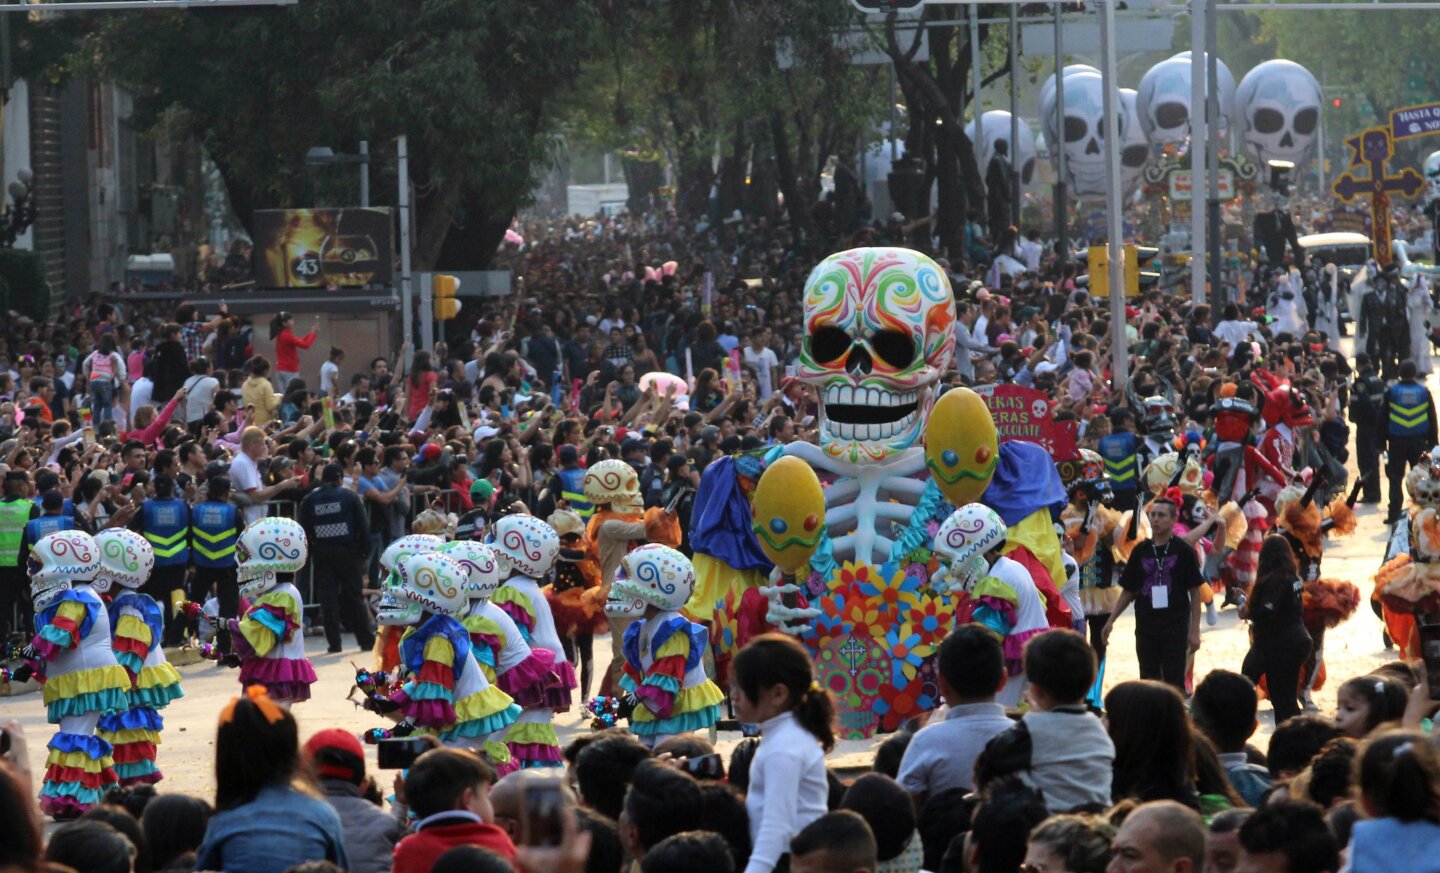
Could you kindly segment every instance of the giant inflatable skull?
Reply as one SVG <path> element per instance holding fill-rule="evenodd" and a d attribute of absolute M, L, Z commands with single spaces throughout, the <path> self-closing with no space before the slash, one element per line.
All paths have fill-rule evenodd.
<path fill-rule="evenodd" d="M 906 523 L 923 488 L 924 450 L 918 445 L 934 401 L 935 384 L 953 362 L 955 305 L 947 274 L 929 256 L 900 248 L 857 248 L 831 255 L 814 268 L 804 286 L 805 341 L 798 360 L 798 378 L 816 388 L 820 406 L 819 445 L 792 442 L 786 449 L 814 468 L 840 478 L 826 489 L 826 522 L 836 556 L 879 563 L 887 559 L 891 541 L 877 529 L 876 519 Z"/>
<path fill-rule="evenodd" d="M 1064 89 L 1065 117 L 1062 124 L 1057 117 L 1056 87 L 1044 94 L 1040 112 L 1047 142 L 1051 150 L 1052 160 L 1056 159 L 1058 149 L 1063 149 L 1065 154 L 1066 182 L 1074 197 L 1099 197 L 1105 194 L 1105 164 L 1102 123 L 1103 113 L 1103 92 L 1101 75 L 1081 68 L 1066 75 L 1061 85 Z"/>
<path fill-rule="evenodd" d="M 1142 126 L 1149 141 L 1156 144 L 1178 142 L 1188 139 L 1190 132 L 1191 100 L 1191 55 L 1187 50 L 1150 68 L 1142 78 L 1137 94 L 1137 108 Z M 1236 85 L 1233 76 L 1222 60 L 1217 65 L 1217 75 L 1220 133 L 1225 133 L 1234 114 Z"/>
<path fill-rule="evenodd" d="M 1043 107 L 1053 98 L 1056 80 L 1056 76 L 1052 73 L 1041 86 L 1037 105 Z M 1092 66 L 1083 64 L 1071 64 L 1064 67 L 1061 73 L 1062 78 L 1078 72 L 1087 72 L 1099 75 L 1101 70 Z"/>
<path fill-rule="evenodd" d="M 1236 93 L 1242 143 L 1264 165 L 1272 160 L 1290 161 L 1298 164 L 1308 156 L 1315 142 L 1320 118 L 1322 95 L 1319 83 L 1306 68 L 1290 60 L 1276 59 L 1259 64 L 1244 76 Z"/>
<path fill-rule="evenodd" d="M 1424 164 L 1423 172 L 1427 186 L 1426 202 L 1431 203 L 1440 198 L 1440 151 L 1430 153 Z"/>
<path fill-rule="evenodd" d="M 996 152 L 997 143 L 1005 143 L 1008 155 L 1014 155 L 1009 143 L 1011 132 L 1011 113 L 1003 110 L 992 110 L 983 114 L 983 139 L 978 145 L 977 159 L 982 176 Z M 1033 180 L 1037 151 L 1033 133 L 1025 120 L 1018 120 L 1018 149 L 1019 183 L 1023 188 Z M 973 120 L 965 128 L 966 136 L 973 141 L 975 137 L 975 124 Z"/>

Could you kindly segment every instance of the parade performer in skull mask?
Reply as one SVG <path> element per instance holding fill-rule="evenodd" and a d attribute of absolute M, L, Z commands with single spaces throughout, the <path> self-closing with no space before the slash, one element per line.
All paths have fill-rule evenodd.
<path fill-rule="evenodd" d="M 468 572 L 467 592 L 469 609 L 459 617 L 470 637 L 472 648 L 480 669 L 490 683 L 506 693 L 522 708 L 543 708 L 547 696 L 557 693 L 562 681 L 553 669 L 553 656 L 549 649 L 538 646 L 532 649 L 511 617 L 491 600 L 501 584 L 499 564 L 489 546 L 474 541 L 457 541 L 442 546 L 437 552 L 458 561 Z M 512 758 L 512 764 L 498 769 L 516 769 L 522 764 L 518 756 Z"/>
<path fill-rule="evenodd" d="M 305 655 L 303 629 L 303 600 L 292 579 L 304 566 L 308 557 L 308 544 L 302 527 L 291 518 L 267 517 L 247 526 L 237 542 L 237 571 L 241 596 L 250 600 L 250 606 L 242 618 L 228 620 L 236 650 L 221 661 L 230 666 L 239 666 L 241 686 L 264 685 L 275 702 L 284 708 L 309 699 L 317 675 Z"/>
<path fill-rule="evenodd" d="M 101 568 L 92 584 L 97 593 L 111 597 L 109 608 L 115 657 L 131 678 L 128 710 L 101 719 L 100 735 L 115 747 L 116 771 L 122 785 L 151 784 L 164 778 L 155 761 L 163 723 L 158 711 L 183 695 L 178 672 L 167 660 L 161 645 L 165 611 L 153 598 L 136 590 L 145 584 L 154 565 L 152 545 L 141 535 L 122 528 L 112 528 L 99 531 L 94 538 L 100 552 Z"/>
<path fill-rule="evenodd" d="M 1376 576 L 1375 597 L 1381 601 L 1384 625 L 1403 659 L 1420 658 L 1415 613 L 1440 612 L 1440 448 L 1431 450 L 1425 462 L 1411 469 L 1406 476 L 1405 485 L 1412 504 L 1392 530 L 1385 561 Z"/>
<path fill-rule="evenodd" d="M 1224 558 L 1220 573 L 1226 592 L 1225 604 L 1239 603 L 1254 578 L 1259 553 L 1265 533 L 1270 527 L 1269 514 L 1262 503 L 1253 499 L 1262 479 L 1281 485 L 1289 481 L 1289 477 L 1254 446 L 1253 430 L 1260 417 L 1256 405 L 1246 394 L 1256 390 L 1254 386 L 1223 383 L 1216 391 L 1216 398 L 1211 405 L 1214 416 L 1215 451 L 1211 459 L 1213 475 L 1211 489 L 1226 519 L 1228 556 Z M 1244 517 L 1237 520 L 1231 507 L 1236 507 Z M 1243 527 L 1243 533 L 1236 542 L 1237 527 Z"/>
<path fill-rule="evenodd" d="M 624 635 L 625 665 L 621 685 L 630 697 L 632 731 L 648 746 L 652 748 L 672 736 L 707 729 L 716 724 L 723 695 L 704 670 L 704 655 L 709 644 L 706 628 L 685 618 L 679 611 L 694 590 L 694 575 L 688 559 L 675 549 L 653 544 L 639 547 L 626 555 L 612 587 L 607 609 L 612 616 L 632 619 Z"/>
<path fill-rule="evenodd" d="M 433 551 L 444 543 L 444 539 L 438 535 L 414 533 L 395 539 L 383 551 L 378 559 L 382 591 L 400 585 L 399 566 L 410 555 Z M 399 640 L 405 627 L 391 624 L 382 627 L 377 634 L 375 646 L 375 662 L 378 669 L 383 672 L 393 671 L 400 665 Z"/>
<path fill-rule="evenodd" d="M 1031 573 L 1026 567 L 1002 555 L 1008 534 L 1008 527 L 996 512 L 983 504 L 973 503 L 956 510 L 941 526 L 936 536 L 935 551 L 942 561 L 952 594 L 964 596 L 965 605 L 957 608 L 957 623 L 976 621 L 992 628 L 1002 637 L 1009 680 L 995 699 L 1005 706 L 1019 705 L 1026 683 L 1022 656 L 1025 643 L 1031 638 L 1049 629 L 1044 605 Z"/>
<path fill-rule="evenodd" d="M 1305 396 L 1288 383 L 1263 370 L 1256 370 L 1254 379 L 1266 389 L 1261 413 L 1266 429 L 1258 447 L 1260 455 L 1286 478 L 1278 482 L 1273 476 L 1258 483 L 1260 501 L 1273 513 L 1276 498 L 1281 489 L 1293 481 L 1297 473 L 1294 467 L 1297 430 L 1314 424 L 1313 412 Z"/>
<path fill-rule="evenodd" d="M 99 551 L 92 537 L 79 531 L 62 531 L 43 536 L 32 548 L 28 562 L 35 613 L 36 636 L 22 653 L 26 663 L 13 674 L 16 681 L 26 681 L 33 673 L 42 679 L 49 721 L 60 728 L 51 740 L 40 796 L 41 811 L 59 820 L 74 818 L 100 802 L 106 791 L 118 784 L 110 743 L 95 734 L 101 718 L 128 710 L 130 679 L 113 654 L 109 615 L 90 584 L 100 567 Z"/>
<path fill-rule="evenodd" d="M 574 668 L 566 658 L 549 607 L 538 582 L 552 570 L 560 548 L 559 538 L 555 531 L 539 519 L 526 515 L 511 515 L 500 520 L 492 527 L 490 545 L 499 566 L 502 585 L 490 600 L 512 618 L 521 636 L 533 649 L 544 648 L 553 655 L 552 670 L 560 680 L 546 688 L 542 704 L 526 707 L 506 737 L 512 752 L 525 767 L 538 766 L 543 767 L 562 766 L 563 760 L 553 725 L 554 713 L 569 710 L 577 683 Z M 604 514 L 598 511 L 592 520 Z"/>
<path fill-rule="evenodd" d="M 1113 585 L 1114 561 L 1110 553 L 1110 546 L 1121 515 L 1109 506 L 1114 495 L 1105 476 L 1104 462 L 1096 452 L 1082 448 L 1080 461 L 1059 464 L 1063 480 L 1069 467 L 1074 467 L 1074 473 L 1066 483 L 1070 500 L 1060 518 L 1065 530 L 1065 549 L 1078 565 L 1080 598 L 1083 618 L 1099 660 L 1104 660 L 1104 646 L 1099 640 L 1099 633 L 1119 597 L 1119 589 Z"/>

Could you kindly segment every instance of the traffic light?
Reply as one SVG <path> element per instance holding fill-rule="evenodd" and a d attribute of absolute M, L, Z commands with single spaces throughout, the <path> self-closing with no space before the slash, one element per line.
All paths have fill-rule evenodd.
<path fill-rule="evenodd" d="M 1340 108 L 1342 105 L 1342 99 L 1338 97 L 1332 99 L 1332 105 L 1336 108 Z"/>
<path fill-rule="evenodd" d="M 455 318 L 461 309 L 461 302 L 454 298 L 461 282 L 456 276 L 445 274 L 437 274 L 432 277 L 433 314 L 436 320 L 444 321 Z"/>
<path fill-rule="evenodd" d="M 1107 298 L 1109 294 L 1109 272 L 1108 249 L 1105 245 L 1089 246 L 1088 253 L 1088 287 L 1090 296 L 1100 298 Z"/>
<path fill-rule="evenodd" d="M 1144 270 L 1159 253 L 1159 248 L 1126 244 L 1124 248 L 1125 270 L 1125 297 L 1138 297 L 1144 289 L 1155 285 L 1160 279 L 1160 273 Z"/>

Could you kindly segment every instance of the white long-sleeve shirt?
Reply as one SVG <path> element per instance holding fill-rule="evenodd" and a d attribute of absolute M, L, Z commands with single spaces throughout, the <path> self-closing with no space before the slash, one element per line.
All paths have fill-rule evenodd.
<path fill-rule="evenodd" d="M 827 812 L 828 786 L 824 753 L 816 737 L 799 724 L 792 713 L 788 711 L 761 723 L 762 740 L 751 763 L 749 789 L 746 800 L 753 849 L 744 873 L 770 873 L 782 855 L 788 851 L 791 838 L 804 827 Z"/>

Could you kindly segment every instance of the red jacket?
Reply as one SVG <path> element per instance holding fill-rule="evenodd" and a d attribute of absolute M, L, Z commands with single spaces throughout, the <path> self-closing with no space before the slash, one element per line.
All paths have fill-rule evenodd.
<path fill-rule="evenodd" d="M 401 840 L 395 848 L 392 873 L 428 873 L 442 854 L 455 846 L 472 845 L 495 852 L 513 863 L 515 855 L 515 846 L 505 831 L 497 826 L 472 820 L 467 815 L 465 819 L 449 818 L 441 820 L 454 822 L 428 825 Z"/>
<path fill-rule="evenodd" d="M 276 371 L 289 373 L 298 372 L 300 368 L 297 349 L 308 349 L 315 343 L 317 336 L 316 332 L 312 331 L 302 338 L 296 336 L 289 328 L 284 328 L 276 338 Z"/>

